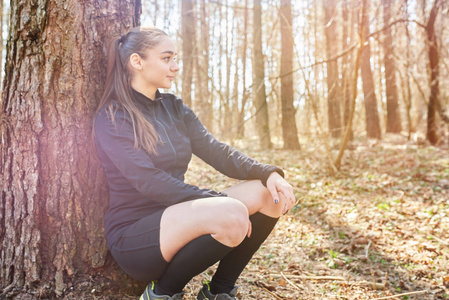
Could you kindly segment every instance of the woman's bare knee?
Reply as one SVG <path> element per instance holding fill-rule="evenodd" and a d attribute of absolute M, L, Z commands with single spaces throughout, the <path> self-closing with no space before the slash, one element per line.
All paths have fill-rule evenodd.
<path fill-rule="evenodd" d="M 231 197 L 237 199 L 246 205 L 251 215 L 257 212 L 260 212 L 268 216 L 276 218 L 281 216 L 283 207 L 281 203 L 275 203 L 273 197 L 267 188 L 258 180 L 250 180 L 231 187 L 223 191 Z"/>
<path fill-rule="evenodd" d="M 276 204 L 272 198 L 271 193 L 269 197 L 269 198 L 265 200 L 266 205 L 260 210 L 260 212 L 268 216 L 275 218 L 281 217 L 284 206 L 285 201 L 278 201 Z M 280 199 L 279 199 L 277 200 L 282 200 Z"/>
<path fill-rule="evenodd" d="M 238 200 L 231 198 L 225 198 L 219 210 L 216 221 L 216 233 L 212 236 L 225 245 L 232 247 L 236 246 L 242 242 L 246 235 L 248 231 L 249 221 L 249 215 L 247 207 L 243 203 Z"/>
<path fill-rule="evenodd" d="M 263 187 L 263 191 L 260 192 L 261 203 L 263 203 L 263 204 L 259 211 L 260 212 L 268 216 L 276 218 L 282 216 L 283 202 L 281 201 L 277 203 L 276 204 L 273 198 L 273 197 L 266 187 Z M 277 199 L 280 200 L 282 199 Z"/>

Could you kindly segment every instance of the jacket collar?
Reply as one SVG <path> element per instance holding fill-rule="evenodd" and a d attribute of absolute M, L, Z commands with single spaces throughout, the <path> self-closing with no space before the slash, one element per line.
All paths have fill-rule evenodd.
<path fill-rule="evenodd" d="M 156 91 L 155 98 L 154 100 L 151 99 L 139 92 L 131 88 L 133 100 L 143 106 L 155 105 L 162 101 L 163 97 L 159 90 Z"/>

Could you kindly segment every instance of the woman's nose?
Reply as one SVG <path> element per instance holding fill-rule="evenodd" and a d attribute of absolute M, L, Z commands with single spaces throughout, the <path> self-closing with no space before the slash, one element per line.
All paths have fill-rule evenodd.
<path fill-rule="evenodd" d="M 179 66 L 175 60 L 172 65 L 171 70 L 173 72 L 178 72 L 180 68 L 179 67 Z"/>

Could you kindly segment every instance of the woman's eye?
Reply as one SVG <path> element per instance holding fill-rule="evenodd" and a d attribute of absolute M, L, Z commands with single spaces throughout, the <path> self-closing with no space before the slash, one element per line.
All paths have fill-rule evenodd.
<path fill-rule="evenodd" d="M 162 59 L 165 60 L 167 62 L 171 61 L 170 60 L 170 57 L 166 57 Z"/>

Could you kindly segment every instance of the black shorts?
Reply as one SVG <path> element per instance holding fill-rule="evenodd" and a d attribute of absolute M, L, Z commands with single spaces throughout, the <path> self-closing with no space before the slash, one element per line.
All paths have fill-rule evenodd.
<path fill-rule="evenodd" d="M 131 225 L 125 230 L 120 238 L 111 246 L 110 251 L 116 261 L 122 269 L 132 277 L 138 280 L 147 282 L 159 279 L 166 268 L 168 264 L 163 257 L 160 248 L 160 223 L 162 215 L 165 209 L 163 209 L 143 218 Z"/>

